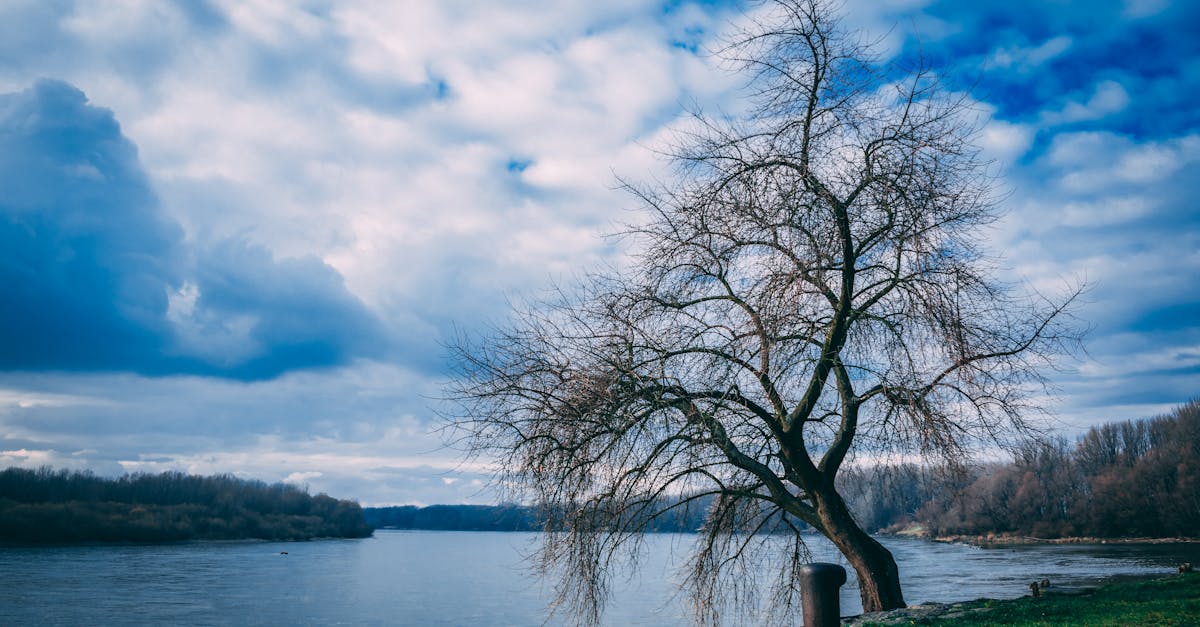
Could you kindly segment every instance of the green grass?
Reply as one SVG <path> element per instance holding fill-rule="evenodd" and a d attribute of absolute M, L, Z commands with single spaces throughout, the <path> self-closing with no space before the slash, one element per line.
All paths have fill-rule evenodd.
<path fill-rule="evenodd" d="M 965 604 L 963 608 L 976 608 L 967 615 L 954 618 L 936 618 L 908 623 L 913 624 L 947 626 L 955 625 L 1082 626 L 1088 627 L 1146 625 L 1200 626 L 1200 572 L 1157 579 L 1117 583 L 1098 588 L 1094 593 L 1081 596 L 1057 596 L 1053 594 L 1039 598 L 1028 597 L 1001 601 L 987 600 Z"/>

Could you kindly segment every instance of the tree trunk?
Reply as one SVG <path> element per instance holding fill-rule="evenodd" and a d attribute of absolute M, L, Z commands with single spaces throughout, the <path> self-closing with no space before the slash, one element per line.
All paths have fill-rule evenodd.
<path fill-rule="evenodd" d="M 817 510 L 823 527 L 823 533 L 834 543 L 856 572 L 864 612 L 882 611 L 906 607 L 902 594 L 897 565 L 890 552 L 881 544 L 863 530 L 853 518 L 841 497 L 831 490 L 826 493 L 816 495 Z"/>

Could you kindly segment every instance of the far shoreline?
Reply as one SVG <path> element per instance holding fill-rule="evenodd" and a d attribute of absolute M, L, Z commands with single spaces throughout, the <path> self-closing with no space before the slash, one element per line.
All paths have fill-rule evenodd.
<path fill-rule="evenodd" d="M 88 539 L 75 541 L 71 540 L 27 541 L 0 540 L 0 549 L 80 548 L 85 547 L 100 547 L 104 548 L 125 547 L 149 547 L 226 544 L 259 544 L 282 543 L 294 544 L 344 540 L 363 540 L 373 538 L 375 529 L 372 534 L 364 536 L 323 536 L 280 538 L 247 537 L 166 539 L 137 540 L 133 539 L 105 540 Z"/>
<path fill-rule="evenodd" d="M 1054 538 L 1047 538 L 1011 533 L 961 534 L 942 534 L 936 535 L 929 532 L 925 526 L 916 523 L 900 527 L 893 527 L 875 532 L 874 536 L 884 538 L 904 538 L 921 539 L 934 542 L 965 544 L 984 548 L 1019 545 L 1060 545 L 1083 544 L 1102 545 L 1119 544 L 1144 545 L 1200 543 L 1200 537 L 1149 537 L 1141 536 L 1121 537 L 1069 536 Z"/>
<path fill-rule="evenodd" d="M 1040 545 L 1093 544 L 1097 545 L 1128 544 L 1134 545 L 1185 544 L 1200 543 L 1200 537 L 1166 538 L 1142 537 L 1109 538 L 1077 536 L 1058 538 L 1042 538 L 1009 534 L 969 535 L 965 534 L 959 535 L 954 534 L 934 536 L 912 531 L 902 530 L 871 533 L 872 537 L 912 539 L 951 544 L 965 544 L 984 548 L 1015 545 Z M 544 533 L 545 529 L 467 528 L 410 527 L 402 527 L 385 525 L 373 528 L 377 531 L 418 531 L 484 533 Z M 695 535 L 699 532 L 692 530 L 653 530 L 646 533 L 650 535 L 663 534 L 674 534 Z M 813 530 L 805 530 L 803 536 L 824 537 Z"/>
<path fill-rule="evenodd" d="M 974 546 L 987 547 L 1018 545 L 1033 545 L 1108 544 L 1185 544 L 1200 543 L 1200 538 L 1196 537 L 1167 538 L 1139 537 L 1104 538 L 1100 537 L 1084 537 L 1041 538 L 1030 536 L 997 534 L 993 535 L 954 535 L 932 536 L 907 536 L 911 537 L 922 537 L 933 542 L 970 544 Z"/>

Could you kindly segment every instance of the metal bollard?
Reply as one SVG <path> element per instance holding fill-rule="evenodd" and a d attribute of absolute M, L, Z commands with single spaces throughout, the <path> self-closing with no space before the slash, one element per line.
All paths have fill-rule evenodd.
<path fill-rule="evenodd" d="M 835 627 L 841 624 L 839 588 L 847 581 L 846 571 L 842 566 L 830 563 L 812 563 L 801 566 L 799 570 L 804 627 Z"/>

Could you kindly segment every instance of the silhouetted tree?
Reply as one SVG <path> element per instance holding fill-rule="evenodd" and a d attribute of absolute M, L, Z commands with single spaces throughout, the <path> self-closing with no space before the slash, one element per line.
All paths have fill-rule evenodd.
<path fill-rule="evenodd" d="M 657 188 L 630 186 L 649 212 L 649 222 L 631 229 L 634 257 L 628 270 L 591 278 L 557 300 L 519 312 L 512 326 L 457 348 L 463 374 L 451 395 L 461 403 L 458 422 L 469 448 L 499 463 L 498 485 L 536 502 L 560 504 L 559 533 L 546 534 L 541 555 L 545 572 L 559 574 L 558 602 L 586 622 L 597 622 L 614 556 L 631 548 L 669 495 L 689 495 L 671 507 L 713 498 L 686 580 L 700 621 L 716 622 L 723 604 L 741 604 L 766 593 L 781 614 L 798 607 L 797 569 L 806 557 L 800 521 L 829 537 L 856 570 L 864 610 L 904 607 L 898 568 L 889 551 L 861 529 L 838 490 L 837 474 L 856 453 L 919 455 L 958 462 L 979 442 L 994 443 L 1026 430 L 1024 396 L 1050 356 L 1068 350 L 1074 337 L 1062 324 L 1070 296 L 1059 302 L 1019 294 L 994 279 L 975 241 L 994 216 L 987 169 L 974 146 L 974 116 L 966 99 L 943 88 L 927 68 L 881 67 L 858 38 L 843 31 L 828 3 L 818 0 L 777 0 L 761 4 L 721 56 L 748 77 L 753 110 L 738 122 L 701 116 L 675 152 L 676 177 Z M 791 528 L 786 543 L 760 532 Z"/>

